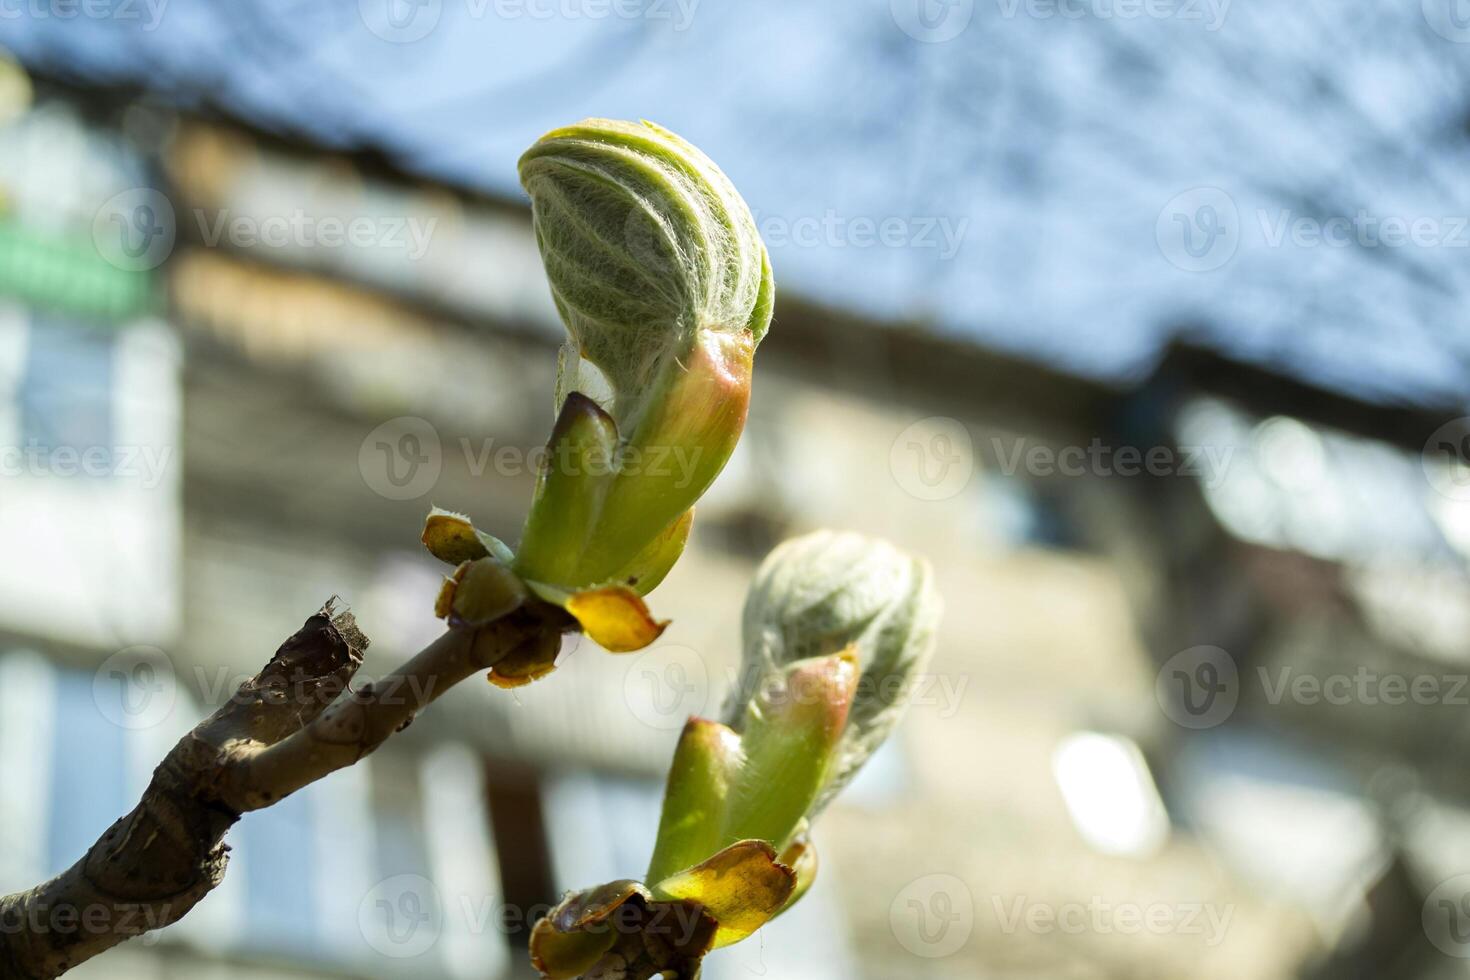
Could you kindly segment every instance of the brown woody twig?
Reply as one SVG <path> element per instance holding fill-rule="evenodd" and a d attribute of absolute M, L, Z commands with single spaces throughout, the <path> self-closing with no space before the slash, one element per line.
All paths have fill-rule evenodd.
<path fill-rule="evenodd" d="M 335 771 L 357 763 L 412 720 L 415 714 L 460 681 L 492 666 L 514 649 L 564 625 L 530 606 L 479 627 L 454 627 L 380 681 L 354 691 L 348 689 L 369 644 L 350 612 L 334 598 L 283 644 L 258 675 L 242 684 L 225 705 L 181 739 L 161 762 L 136 808 L 112 825 L 77 863 L 59 876 L 28 891 L 0 898 L 0 980 L 48 980 L 128 939 L 179 921 L 223 879 L 228 858 L 224 835 L 243 813 L 264 808 Z"/>

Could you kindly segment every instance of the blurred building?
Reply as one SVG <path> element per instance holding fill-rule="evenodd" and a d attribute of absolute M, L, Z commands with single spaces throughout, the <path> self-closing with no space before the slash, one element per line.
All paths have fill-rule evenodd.
<path fill-rule="evenodd" d="M 1179 345 L 1142 384 L 1106 384 L 962 341 L 818 307 L 786 293 L 762 353 L 752 417 L 737 457 L 701 506 L 689 553 L 651 601 L 676 623 L 650 652 L 620 659 L 571 643 L 566 670 L 513 694 L 466 683 L 367 761 L 239 824 L 228 882 L 182 924 L 76 971 L 79 977 L 523 977 L 525 919 L 568 888 L 641 873 L 652 844 L 663 771 L 685 716 L 716 711 L 739 651 L 739 605 L 754 564 L 782 537 L 825 524 L 863 529 L 933 558 L 948 608 L 939 650 L 902 729 L 819 828 L 823 870 L 812 896 L 753 940 L 709 959 L 710 978 L 1460 976 L 1426 917 L 1440 883 L 1470 869 L 1470 788 L 1454 763 L 1464 727 L 1449 691 L 1470 657 L 1464 454 L 1422 450 L 1454 405 L 1403 407 Z M 23 558 L 0 569 L 0 785 L 0 890 L 24 887 L 66 865 L 135 798 L 165 750 L 333 593 L 348 598 L 373 642 L 364 676 L 383 673 L 439 631 L 429 609 L 441 570 L 417 545 L 428 506 L 452 507 L 512 541 L 531 494 L 533 455 L 549 432 L 557 324 L 522 205 L 413 176 L 377 154 L 351 154 L 260 132 L 223 111 L 180 111 L 132 93 L 35 81 L 8 65 L 0 212 L 0 550 Z M 1390 677 L 1439 679 L 1432 704 L 1383 697 Z M 1365 670 L 1378 698 L 1327 693 Z"/>

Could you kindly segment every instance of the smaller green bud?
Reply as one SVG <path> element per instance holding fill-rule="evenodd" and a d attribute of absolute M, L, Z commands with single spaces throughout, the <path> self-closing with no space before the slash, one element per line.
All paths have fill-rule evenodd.
<path fill-rule="evenodd" d="M 810 822 L 881 743 L 901 715 L 909 687 L 929 658 L 941 606 L 927 564 L 884 543 L 855 534 L 827 531 L 794 540 L 779 547 L 759 569 L 745 606 L 744 675 L 726 713 L 728 724 L 691 717 L 682 733 L 670 769 L 647 884 L 620 882 L 570 895 L 532 930 L 532 960 L 544 977 L 696 975 L 705 952 L 746 938 L 800 899 L 816 877 L 818 863 Z M 661 915 L 697 913 L 705 928 L 676 950 L 640 931 L 645 909 Z M 623 907 L 632 907 L 627 942 L 609 936 L 605 922 Z"/>
<path fill-rule="evenodd" d="M 668 777 L 660 827 L 647 878 L 653 883 L 742 840 L 763 840 L 779 853 L 791 845 L 828 778 L 845 728 L 858 679 L 858 666 L 852 655 L 844 653 L 798 662 L 772 674 L 745 712 L 739 731 L 716 722 L 691 717 L 682 733 Z"/>
<path fill-rule="evenodd" d="M 744 648 L 739 683 L 725 709 L 728 725 L 740 731 L 752 701 L 796 663 L 850 649 L 856 655 L 861 671 L 853 704 L 832 766 L 810 814 L 820 812 L 874 752 L 899 721 L 931 655 L 942 606 L 927 562 L 906 554 L 886 542 L 851 532 L 819 531 L 781 544 L 761 565 L 747 597 L 743 617 Z"/>

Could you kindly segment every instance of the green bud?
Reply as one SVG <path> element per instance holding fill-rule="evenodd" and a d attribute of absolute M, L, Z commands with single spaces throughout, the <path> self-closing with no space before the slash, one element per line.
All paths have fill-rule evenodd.
<path fill-rule="evenodd" d="M 856 534 L 825 531 L 780 546 L 759 569 L 744 610 L 744 674 L 727 712 L 727 724 L 691 717 L 680 737 L 668 776 L 659 829 L 645 884 L 622 882 L 570 895 L 532 930 L 532 963 L 553 980 L 581 975 L 698 976 L 700 959 L 711 949 L 743 940 L 800 899 L 815 879 L 818 864 L 810 822 L 880 744 L 901 715 L 910 686 L 927 664 L 941 607 L 927 564 L 888 545 Z M 706 929 L 676 950 L 640 932 L 644 911 L 696 913 Z M 628 941 L 607 938 L 604 924 L 620 907 L 632 906 Z"/>
<path fill-rule="evenodd" d="M 792 843 L 831 773 L 858 682 L 858 666 L 850 654 L 844 653 L 799 662 L 774 673 L 746 710 L 739 729 L 692 717 L 682 733 L 668 777 L 660 827 L 647 879 L 653 883 L 740 841 L 763 840 L 779 853 Z"/>
<path fill-rule="evenodd" d="M 942 607 L 928 564 L 886 543 L 851 532 L 819 531 L 781 544 L 761 565 L 747 597 L 743 617 L 744 646 L 740 682 L 725 710 L 727 724 L 740 731 L 752 700 L 796 663 L 850 649 L 856 656 L 861 670 L 856 695 L 831 769 L 811 811 L 813 815 L 826 806 L 884 740 L 901 717 L 913 688 L 928 664 Z"/>
<path fill-rule="evenodd" d="M 544 135 L 520 160 L 520 179 L 531 197 L 536 235 L 556 305 L 571 337 L 558 365 L 557 404 L 564 413 L 574 391 L 602 401 L 616 436 L 613 473 L 579 474 L 565 492 L 592 522 L 579 532 L 548 533 L 560 518 L 538 497 L 516 565 L 532 579 L 554 571 L 553 585 L 577 589 L 616 580 L 657 536 L 675 528 L 725 465 L 743 430 L 749 401 L 754 351 L 770 324 L 775 294 L 770 264 L 748 208 L 726 176 L 697 148 L 657 125 L 594 119 Z M 549 553 L 564 549 L 569 536 L 579 539 L 573 561 Z"/>
<path fill-rule="evenodd" d="M 600 369 L 612 388 L 614 416 L 623 432 L 630 431 L 652 383 L 670 361 L 692 346 L 699 330 L 748 335 L 758 344 L 770 324 L 774 292 L 768 259 L 749 209 L 724 173 L 700 149 L 653 123 L 590 119 L 546 134 L 520 159 L 520 178 L 532 200 L 535 231 L 556 302 L 577 353 Z"/>
<path fill-rule="evenodd" d="M 730 841 L 757 839 L 769 842 L 776 850 L 784 850 L 813 809 L 815 802 L 841 762 L 841 751 L 859 677 L 858 664 L 850 652 L 806 660 L 785 667 L 772 676 L 748 706 L 739 726 L 742 761 L 730 784 L 725 811 L 725 837 Z"/>

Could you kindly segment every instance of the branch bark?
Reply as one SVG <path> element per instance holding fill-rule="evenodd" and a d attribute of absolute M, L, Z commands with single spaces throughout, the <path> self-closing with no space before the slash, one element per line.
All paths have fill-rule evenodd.
<path fill-rule="evenodd" d="M 228 702 L 177 743 L 157 768 L 137 807 L 115 823 L 67 872 L 28 891 L 0 898 L 0 980 L 48 980 L 128 939 L 179 921 L 223 879 L 228 859 L 227 832 L 245 812 L 262 809 L 337 770 L 355 764 L 409 724 L 416 713 L 466 677 L 490 668 L 523 644 L 565 629 L 565 620 L 531 605 L 478 627 L 456 626 L 380 681 L 353 692 L 349 686 L 369 645 L 350 612 L 334 598 L 288 639 L 255 677 L 242 684 Z"/>

